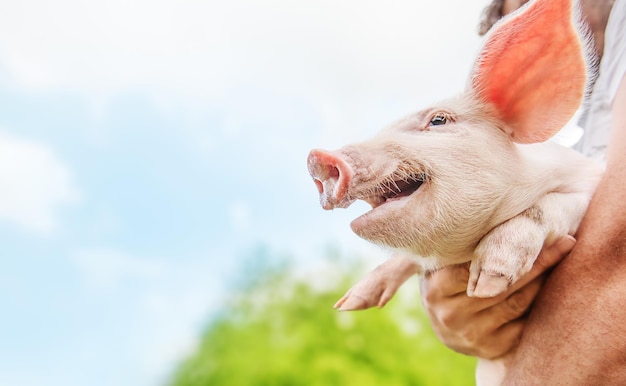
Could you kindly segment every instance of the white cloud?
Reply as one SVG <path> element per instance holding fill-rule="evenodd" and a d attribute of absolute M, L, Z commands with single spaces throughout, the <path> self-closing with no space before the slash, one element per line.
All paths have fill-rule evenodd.
<path fill-rule="evenodd" d="M 43 144 L 29 141 L 4 133 L 0 132 L 0 198 L 0 220 L 9 221 L 29 230 L 44 233 L 53 232 L 58 224 L 57 213 L 59 206 L 79 201 L 80 195 L 73 181 L 70 169 L 57 156 L 52 149 Z"/>

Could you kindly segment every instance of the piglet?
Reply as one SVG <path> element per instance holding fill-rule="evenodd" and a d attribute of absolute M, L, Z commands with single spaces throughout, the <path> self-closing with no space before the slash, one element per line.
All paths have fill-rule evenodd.
<path fill-rule="evenodd" d="M 602 167 L 570 149 L 546 141 L 570 120 L 586 95 L 588 67 L 592 59 L 582 34 L 577 9 L 569 0 L 535 0 L 497 24 L 488 35 L 474 64 L 465 91 L 459 95 L 412 114 L 387 127 L 370 140 L 333 151 L 312 150 L 308 157 L 308 169 L 318 189 L 322 207 L 327 210 L 347 207 L 356 200 L 365 200 L 373 208 L 351 223 L 352 230 L 362 238 L 398 251 L 398 255 L 380 266 L 348 292 L 335 306 L 343 310 L 383 306 L 408 277 L 453 264 L 471 262 L 467 294 L 476 297 L 493 297 L 503 292 L 531 268 L 544 243 L 551 244 L 557 237 L 575 233 L 602 173 Z"/>

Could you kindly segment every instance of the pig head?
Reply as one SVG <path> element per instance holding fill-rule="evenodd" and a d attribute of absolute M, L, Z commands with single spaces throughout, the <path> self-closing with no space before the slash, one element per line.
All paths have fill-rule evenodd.
<path fill-rule="evenodd" d="M 501 253 L 499 245 L 527 234 L 533 244 L 532 253 L 538 252 L 545 239 L 575 232 L 601 173 L 600 169 L 575 152 L 550 143 L 543 143 L 565 125 L 580 105 L 586 91 L 589 57 L 575 18 L 576 11 L 570 0 L 535 0 L 495 26 L 486 39 L 471 72 L 466 90 L 460 95 L 415 113 L 387 127 L 372 139 L 333 151 L 312 150 L 308 158 L 308 168 L 320 194 L 320 203 L 324 209 L 345 208 L 357 199 L 367 201 L 373 209 L 353 221 L 351 227 L 356 234 L 375 243 L 406 251 L 420 261 L 425 270 L 482 258 L 483 263 L 474 267 L 472 280 L 476 283 L 481 272 L 487 271 L 487 277 L 505 277 L 506 285 L 480 291 L 485 296 L 495 295 L 530 267 L 535 257 L 513 263 L 499 261 L 485 264 L 482 254 Z M 511 249 L 526 248 L 521 240 L 513 242 Z"/>
<path fill-rule="evenodd" d="M 309 157 L 309 169 L 319 190 L 321 204 L 326 209 L 348 206 L 357 199 L 367 201 L 373 209 L 351 222 L 352 230 L 364 239 L 391 247 L 406 249 L 415 255 L 467 261 L 481 237 L 497 224 L 527 208 L 540 192 L 534 192 L 519 200 L 511 200 L 515 185 L 529 186 L 532 178 L 524 172 L 517 149 L 495 123 L 489 120 L 490 115 L 486 106 L 465 96 L 415 114 L 385 129 L 371 140 L 334 151 L 313 150 Z"/>

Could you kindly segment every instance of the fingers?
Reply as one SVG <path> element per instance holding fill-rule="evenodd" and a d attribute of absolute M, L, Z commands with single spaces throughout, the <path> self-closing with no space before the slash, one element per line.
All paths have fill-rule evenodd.
<path fill-rule="evenodd" d="M 573 248 L 577 240 L 572 236 L 568 235 L 569 236 L 562 237 L 558 239 L 551 245 L 544 248 L 535 263 L 535 268 L 545 270 L 555 265 L 563 259 Z"/>
<path fill-rule="evenodd" d="M 465 293 L 469 277 L 469 263 L 450 266 L 444 268 L 426 273 L 425 277 L 420 278 L 420 285 L 422 294 L 428 294 L 428 296 L 439 297 L 447 297 L 462 293 Z"/>
<path fill-rule="evenodd" d="M 564 258 L 574 246 L 576 240 L 570 236 L 558 239 L 554 244 L 544 247 L 529 273 L 525 275 L 503 294 L 492 298 L 469 298 L 466 293 L 469 276 L 469 264 L 452 266 L 430 273 L 420 280 L 423 303 L 431 321 L 434 330 L 443 343 L 456 351 L 470 355 L 475 355 L 485 358 L 494 358 L 507 352 L 519 342 L 525 320 L 524 316 L 528 311 L 541 288 L 546 277 L 545 272 Z"/>
<path fill-rule="evenodd" d="M 424 278 L 420 278 L 420 284 L 423 304 L 428 308 L 450 308 L 462 313 L 474 313 L 498 305 L 504 301 L 503 307 L 515 306 L 514 302 L 518 302 L 524 312 L 538 291 L 538 287 L 542 281 L 538 281 L 529 288 L 524 288 L 528 284 L 536 279 L 547 270 L 562 260 L 575 244 L 575 239 L 569 235 L 557 240 L 554 244 L 544 247 L 533 266 L 530 272 L 525 275 L 512 285 L 510 289 L 501 295 L 490 298 L 474 298 L 470 302 L 465 294 L 469 278 L 468 264 L 449 266 L 433 272 L 427 273 Z M 514 314 L 513 311 L 505 315 Z M 509 320 L 516 319 L 512 316 Z M 517 292 L 523 288 L 522 292 Z"/>
<path fill-rule="evenodd" d="M 498 303 L 482 311 L 483 317 L 495 328 L 506 324 L 520 318 L 527 313 L 535 298 L 539 292 L 545 280 L 545 276 L 539 276 L 523 287 L 510 295 L 505 299 Z"/>
<path fill-rule="evenodd" d="M 501 327 L 494 333 L 493 337 L 490 341 L 491 344 L 483 345 L 480 349 L 479 357 L 487 359 L 491 359 L 499 357 L 506 353 L 510 352 L 512 349 L 518 345 L 524 328 L 525 320 L 517 320 L 506 324 Z"/>
<path fill-rule="evenodd" d="M 525 319 L 518 319 L 495 328 L 490 325 L 489 321 L 483 314 L 473 319 L 471 325 L 466 325 L 461 327 L 452 334 L 436 328 L 434 330 L 440 340 L 447 346 L 455 351 L 466 355 L 470 355 L 488 359 L 498 357 L 508 352 L 518 344 L 524 327 Z"/>

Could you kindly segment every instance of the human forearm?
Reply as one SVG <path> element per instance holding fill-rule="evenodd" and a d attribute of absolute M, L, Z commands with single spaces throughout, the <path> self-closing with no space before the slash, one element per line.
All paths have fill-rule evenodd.
<path fill-rule="evenodd" d="M 597 190 L 577 235 L 578 242 L 570 255 L 556 268 L 544 287 L 529 318 L 517 354 L 510 367 L 505 385 L 539 385 L 552 384 L 583 385 L 594 384 L 603 385 L 626 384 L 626 291 L 626 201 L 623 196 L 626 191 L 626 111 L 626 81 L 622 79 L 622 84 L 614 101 L 612 134 L 606 173 Z"/>
<path fill-rule="evenodd" d="M 626 260 L 624 256 L 624 228 L 610 232 L 601 226 L 611 214 L 610 207 L 600 207 L 610 194 L 601 186 L 581 232 L 578 243 L 570 255 L 552 274 L 538 299 L 528 322 L 516 356 L 510 368 L 506 384 L 532 385 L 559 384 L 575 385 L 602 384 L 626 384 L 626 332 L 622 326 L 626 318 Z M 618 369 L 621 373 L 611 375 L 610 369 Z"/>

